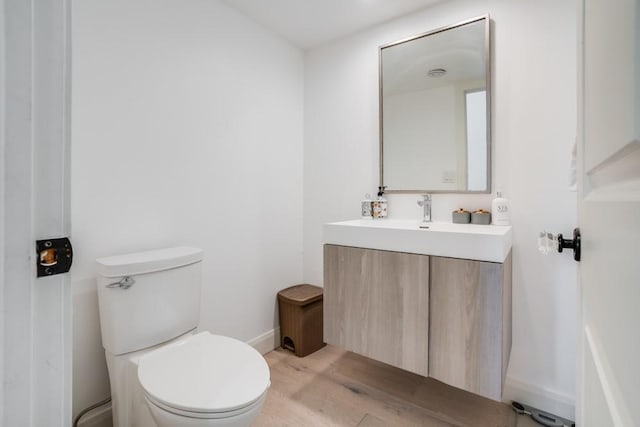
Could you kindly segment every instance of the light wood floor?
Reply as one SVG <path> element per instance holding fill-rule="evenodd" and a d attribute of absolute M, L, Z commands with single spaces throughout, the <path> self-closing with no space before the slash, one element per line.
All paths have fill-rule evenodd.
<path fill-rule="evenodd" d="M 530 427 L 539 426 L 526 416 L 517 416 L 508 405 L 492 401 L 448 386 L 435 380 L 424 378 L 331 346 L 327 346 L 319 351 L 304 358 L 299 358 L 287 350 L 279 349 L 264 355 L 271 369 L 271 386 L 261 413 L 254 426 L 293 426 L 297 427 L 316 426 L 348 426 L 371 427 L 387 426 L 470 427 Z"/>

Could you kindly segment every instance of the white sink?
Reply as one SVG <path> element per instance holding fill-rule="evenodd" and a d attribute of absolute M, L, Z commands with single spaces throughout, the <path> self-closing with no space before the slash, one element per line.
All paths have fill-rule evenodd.
<path fill-rule="evenodd" d="M 421 223 L 417 221 L 385 219 L 381 220 L 355 220 L 324 224 L 324 243 L 338 245 L 447 257 L 495 262 L 503 262 L 511 249 L 512 243 L 512 230 L 511 226 L 460 224 L 437 222 L 429 223 L 427 228 L 420 228 Z"/>

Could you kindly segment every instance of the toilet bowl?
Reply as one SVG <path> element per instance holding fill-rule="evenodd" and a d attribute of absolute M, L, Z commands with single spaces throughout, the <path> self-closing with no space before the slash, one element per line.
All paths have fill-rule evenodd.
<path fill-rule="evenodd" d="M 218 426 L 247 426 L 257 417 L 264 401 L 269 384 L 269 369 L 264 359 L 255 349 L 240 341 L 227 337 L 202 332 L 174 345 L 169 345 L 156 350 L 141 358 L 138 365 L 138 379 L 144 393 L 145 402 L 158 427 L 188 426 L 193 427 Z"/>
<path fill-rule="evenodd" d="M 102 338 L 110 378 L 114 427 L 248 427 L 259 413 L 270 384 L 269 368 L 261 354 L 247 344 L 232 338 L 203 332 L 194 335 L 199 319 L 203 251 L 196 248 L 180 247 L 97 259 L 97 282 Z"/>
<path fill-rule="evenodd" d="M 211 418 L 200 418 L 192 417 L 191 414 L 187 415 L 179 415 L 157 406 L 148 400 L 146 401 L 152 417 L 158 427 L 206 427 L 210 426 L 223 427 L 244 427 L 249 426 L 257 417 L 260 412 L 266 393 L 261 399 L 249 408 L 244 409 L 244 412 L 236 412 L 232 415 L 227 417 Z"/>

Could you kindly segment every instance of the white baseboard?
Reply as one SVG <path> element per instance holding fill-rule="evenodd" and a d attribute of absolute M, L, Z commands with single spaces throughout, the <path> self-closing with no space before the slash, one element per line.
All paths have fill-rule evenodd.
<path fill-rule="evenodd" d="M 558 392 L 554 390 L 545 388 L 507 375 L 505 382 L 503 394 L 503 399 L 505 402 L 516 401 L 552 414 L 571 420 L 575 420 L 575 398 L 566 394 Z"/>
<path fill-rule="evenodd" d="M 112 414 L 112 409 L 111 402 L 110 402 L 91 411 L 83 416 L 78 423 L 78 427 L 113 427 Z"/>
<path fill-rule="evenodd" d="M 253 347 L 263 355 L 271 351 L 280 346 L 280 329 L 281 328 L 277 327 L 260 335 L 246 342 Z"/>

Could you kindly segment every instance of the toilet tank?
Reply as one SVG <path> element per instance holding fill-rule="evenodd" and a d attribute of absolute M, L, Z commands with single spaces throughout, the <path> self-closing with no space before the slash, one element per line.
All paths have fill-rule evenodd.
<path fill-rule="evenodd" d="M 97 267 L 97 287 L 103 347 L 111 354 L 118 355 L 136 351 L 162 343 L 197 327 L 199 321 L 200 307 L 202 263 L 203 250 L 189 247 L 178 247 L 95 259 Z"/>

